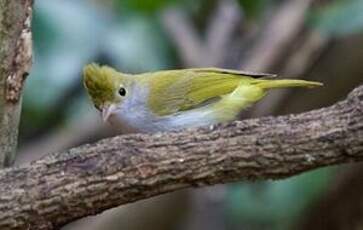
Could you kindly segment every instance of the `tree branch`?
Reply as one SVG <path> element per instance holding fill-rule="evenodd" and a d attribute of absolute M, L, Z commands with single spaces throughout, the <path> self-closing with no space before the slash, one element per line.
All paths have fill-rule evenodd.
<path fill-rule="evenodd" d="M 285 1 L 282 6 L 275 12 L 273 17 L 268 19 L 269 21 L 262 30 L 262 34 L 258 34 L 259 39 L 255 46 L 249 52 L 248 58 L 243 61 L 240 66 L 241 69 L 247 69 L 259 72 L 269 71 L 273 65 L 279 61 L 287 48 L 302 29 L 304 24 L 306 11 L 308 10 L 313 1 L 314 0 L 307 0 L 303 1 L 297 0 Z"/>
<path fill-rule="evenodd" d="M 162 14 L 162 22 L 169 35 L 170 35 L 180 53 L 181 58 L 186 66 L 196 66 L 201 63 L 201 60 L 203 60 L 204 47 L 199 35 L 196 30 L 193 26 L 192 23 L 182 11 L 174 8 L 166 9 Z"/>
<path fill-rule="evenodd" d="M 61 153 L 54 154 L 27 165 L 0 171 L 0 229 L 54 229 L 79 218 L 96 214 L 113 207 L 184 188 L 191 187 L 198 187 L 241 180 L 274 179 L 289 177 L 308 170 L 334 164 L 363 161 L 363 85 L 356 89 L 343 101 L 329 107 L 300 114 L 275 117 L 267 117 L 217 125 L 206 128 L 192 129 L 181 132 L 149 134 L 136 134 L 120 136 L 103 140 L 93 144 L 81 146 Z"/>
<path fill-rule="evenodd" d="M 32 0 L 16 1 L 0 0 L 0 168 L 6 166 L 12 165 L 14 161 L 17 144 L 18 127 L 21 109 L 21 92 L 23 87 L 23 83 L 31 67 L 32 43 L 30 27 L 32 10 Z"/>
<path fill-rule="evenodd" d="M 165 10 L 162 15 L 162 22 L 166 31 L 170 36 L 175 45 L 184 64 L 189 67 L 208 66 L 217 66 L 221 64 L 221 60 L 225 57 L 226 51 L 226 47 L 230 41 L 233 33 L 239 25 L 241 17 L 238 5 L 235 0 L 222 0 L 224 1 L 219 1 L 215 10 L 207 27 L 205 36 L 200 36 L 194 25 L 192 23 L 180 9 L 174 8 L 170 8 Z"/>

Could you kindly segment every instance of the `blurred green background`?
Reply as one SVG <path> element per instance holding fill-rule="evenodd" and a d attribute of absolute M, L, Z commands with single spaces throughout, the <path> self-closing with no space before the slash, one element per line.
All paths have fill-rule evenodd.
<path fill-rule="evenodd" d="M 313 1 L 304 11 L 302 4 L 292 0 L 135 0 L 36 0 L 34 7 L 33 25 L 34 47 L 34 65 L 26 83 L 20 133 L 20 153 L 18 163 L 37 159 L 45 153 L 54 152 L 116 134 L 115 130 L 102 122 L 86 95 L 81 82 L 82 67 L 87 63 L 96 62 L 111 65 L 125 72 L 136 73 L 161 69 L 182 68 L 193 66 L 214 66 L 295 75 L 324 82 L 326 86 L 318 92 L 298 90 L 293 92 L 285 91 L 272 94 L 272 99 L 248 110 L 242 117 L 299 112 L 328 105 L 342 98 L 352 89 L 363 81 L 363 72 L 360 67 L 363 56 L 363 0 L 325 0 Z M 350 167 L 336 167 L 318 170 L 285 180 L 249 183 L 244 182 L 193 191 L 189 190 L 124 207 L 93 218 L 88 218 L 65 228 L 67 229 L 224 229 L 308 229 L 309 215 L 323 196 L 328 196 L 332 186 L 339 186 L 339 175 Z M 269 49 L 258 52 L 257 46 L 271 42 L 271 47 L 281 46 L 274 60 L 268 60 L 269 65 L 251 64 L 253 58 L 259 61 L 268 56 Z M 287 41 L 287 45 L 273 44 L 273 37 L 289 33 L 290 27 L 296 27 L 297 31 Z M 271 23 L 287 5 L 289 13 L 275 29 Z M 302 24 L 294 23 L 294 18 L 301 10 L 303 14 Z"/>

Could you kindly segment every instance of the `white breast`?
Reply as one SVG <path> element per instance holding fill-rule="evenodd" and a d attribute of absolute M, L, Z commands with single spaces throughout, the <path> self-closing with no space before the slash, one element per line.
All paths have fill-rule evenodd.
<path fill-rule="evenodd" d="M 181 112 L 176 114 L 164 116 L 157 116 L 150 111 L 147 105 L 148 90 L 144 87 L 132 87 L 132 94 L 125 99 L 117 113 L 110 117 L 110 122 L 113 124 L 143 132 L 152 132 L 173 130 L 186 128 L 207 125 L 211 124 L 216 122 L 210 111 L 204 108 L 190 110 L 190 111 Z"/>

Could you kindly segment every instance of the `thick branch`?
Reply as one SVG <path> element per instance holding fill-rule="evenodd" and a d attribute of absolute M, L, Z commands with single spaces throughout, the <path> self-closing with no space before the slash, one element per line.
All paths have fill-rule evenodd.
<path fill-rule="evenodd" d="M 0 229 L 53 229 L 82 217 L 99 213 L 109 208 L 184 188 L 204 186 L 241 180 L 274 179 L 289 177 L 308 170 L 329 165 L 350 162 L 363 161 L 363 85 L 352 92 L 347 99 L 330 107 L 295 115 L 254 119 L 173 133 L 143 134 L 126 135 L 103 140 L 94 144 L 82 146 L 62 153 L 54 154 L 30 164 L 15 168 L 0 171 Z"/>
<path fill-rule="evenodd" d="M 29 72 L 31 64 L 32 48 L 32 44 L 30 27 L 32 8 L 32 0 L 14 1 L 4 0 L 0 0 L 0 167 L 11 165 L 14 162 L 17 143 L 18 129 L 21 107 L 21 92 L 25 78 Z"/>

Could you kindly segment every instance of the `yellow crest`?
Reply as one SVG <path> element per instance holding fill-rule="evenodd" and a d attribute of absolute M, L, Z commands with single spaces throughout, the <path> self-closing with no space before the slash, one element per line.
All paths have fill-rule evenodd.
<path fill-rule="evenodd" d="M 102 103 L 107 102 L 113 102 L 117 100 L 116 93 L 119 87 L 121 80 L 120 73 L 110 67 L 106 66 L 100 66 L 94 63 L 86 65 L 83 70 L 83 79 L 84 85 L 88 92 L 93 102 L 98 110 Z"/>

